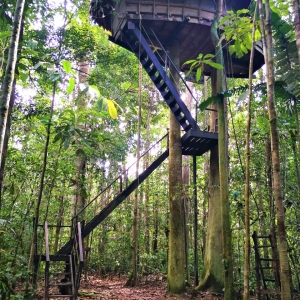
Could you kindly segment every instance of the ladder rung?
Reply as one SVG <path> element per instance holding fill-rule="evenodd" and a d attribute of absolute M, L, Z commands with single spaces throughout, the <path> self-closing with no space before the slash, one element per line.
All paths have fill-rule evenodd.
<path fill-rule="evenodd" d="M 264 281 L 273 282 L 275 282 L 275 279 L 271 279 L 265 278 Z"/>
<path fill-rule="evenodd" d="M 258 238 L 270 238 L 270 236 L 266 235 L 268 236 L 255 236 Z"/>
<path fill-rule="evenodd" d="M 257 246 L 253 248 L 266 248 L 270 247 L 271 249 L 272 245 L 260 245 L 262 246 Z"/>
<path fill-rule="evenodd" d="M 264 267 L 260 267 L 263 269 L 267 269 L 265 270 L 270 269 L 268 270 L 273 269 L 275 268 L 272 266 L 266 266 Z"/>
<path fill-rule="evenodd" d="M 260 258 L 261 261 L 275 261 L 273 262 L 277 261 L 277 259 L 265 258 Z"/>

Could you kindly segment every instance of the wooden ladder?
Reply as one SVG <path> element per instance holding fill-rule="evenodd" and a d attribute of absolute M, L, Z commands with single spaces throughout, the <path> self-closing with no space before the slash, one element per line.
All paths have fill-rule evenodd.
<path fill-rule="evenodd" d="M 279 263 L 276 244 L 275 240 L 271 235 L 259 236 L 255 230 L 252 235 L 254 246 L 253 246 L 255 253 L 255 261 L 256 279 L 258 300 L 265 299 L 269 300 L 272 299 L 280 299 L 280 286 L 279 267 Z"/>

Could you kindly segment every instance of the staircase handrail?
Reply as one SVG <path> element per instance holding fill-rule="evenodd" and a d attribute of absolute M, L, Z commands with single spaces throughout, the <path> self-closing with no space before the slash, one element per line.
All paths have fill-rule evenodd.
<path fill-rule="evenodd" d="M 72 224 L 74 224 L 78 218 L 81 213 L 86 210 L 86 208 L 92 204 L 95 200 L 99 198 L 99 196 L 105 192 L 107 190 L 117 181 L 121 178 L 123 177 L 121 176 L 127 173 L 129 169 L 137 163 L 137 159 L 135 162 L 130 165 L 127 169 L 120 173 L 120 175 L 115 179 L 107 186 L 102 190 L 88 203 L 72 218 Z M 141 155 L 139 159 L 140 159 L 146 155 L 148 153 L 157 145 L 163 140 L 167 137 L 168 137 L 169 133 L 166 133 L 164 136 L 157 141 L 147 150 Z"/>
<path fill-rule="evenodd" d="M 192 92 L 188 86 L 185 80 L 181 75 L 179 70 L 177 68 L 173 61 L 170 57 L 169 55 L 163 46 L 155 33 L 151 27 L 152 34 L 154 35 L 154 36 L 156 40 L 159 44 L 167 59 L 172 65 L 174 69 L 179 76 L 185 86 L 188 90 L 192 97 L 195 101 L 198 106 L 199 102 L 194 96 Z"/>

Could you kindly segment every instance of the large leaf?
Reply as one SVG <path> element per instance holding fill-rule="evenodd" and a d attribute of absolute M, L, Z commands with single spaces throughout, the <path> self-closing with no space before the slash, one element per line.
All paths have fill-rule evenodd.
<path fill-rule="evenodd" d="M 114 101 L 107 99 L 108 111 L 110 115 L 113 119 L 116 119 L 117 117 L 117 111 L 115 106 Z"/>

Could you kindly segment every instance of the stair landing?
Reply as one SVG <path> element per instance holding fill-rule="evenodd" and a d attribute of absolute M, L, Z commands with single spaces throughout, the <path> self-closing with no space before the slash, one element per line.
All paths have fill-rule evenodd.
<path fill-rule="evenodd" d="M 182 155 L 193 155 L 200 156 L 211 149 L 218 144 L 218 134 L 216 133 L 206 131 L 194 130 L 192 129 L 183 135 L 181 140 L 182 142 Z"/>

